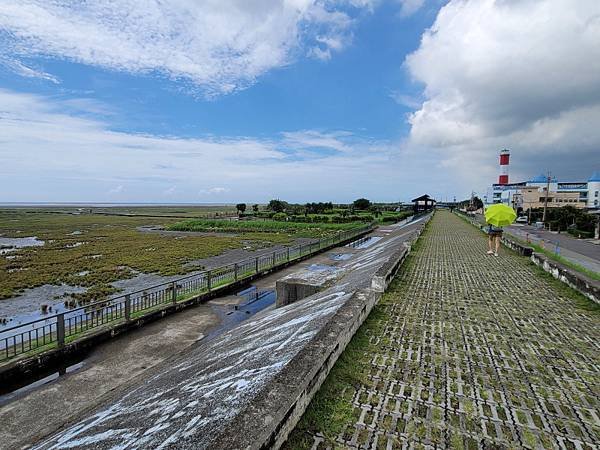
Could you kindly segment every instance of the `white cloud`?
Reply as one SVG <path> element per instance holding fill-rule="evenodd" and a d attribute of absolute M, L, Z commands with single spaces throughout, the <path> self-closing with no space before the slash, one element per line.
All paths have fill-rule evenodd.
<path fill-rule="evenodd" d="M 413 109 L 419 109 L 422 105 L 422 100 L 415 96 L 411 94 L 404 94 L 400 92 L 396 91 L 392 91 L 389 93 L 389 97 L 399 104 L 407 107 Z"/>
<path fill-rule="evenodd" d="M 3 65 L 22 77 L 31 78 L 37 78 L 46 80 L 51 82 L 55 84 L 59 84 L 59 79 L 51 74 L 47 73 L 42 70 L 36 69 L 28 66 L 16 59 L 4 57 L 0 56 L 0 65 Z"/>
<path fill-rule="evenodd" d="M 124 189 L 123 185 L 119 185 L 109 190 L 108 193 L 112 195 L 117 194 L 118 194 L 122 193 Z"/>
<path fill-rule="evenodd" d="M 416 12 L 421 9 L 425 2 L 425 0 L 399 0 L 401 5 L 401 9 L 400 14 L 404 17 L 410 16 Z"/>
<path fill-rule="evenodd" d="M 328 149 L 346 153 L 352 149 L 340 138 L 347 138 L 352 134 L 345 132 L 335 132 L 325 133 L 314 130 L 301 130 L 303 131 L 287 132 L 283 132 L 284 141 L 285 145 L 293 149 Z"/>
<path fill-rule="evenodd" d="M 442 192 L 445 181 L 441 175 L 445 171 L 430 155 L 421 155 L 417 158 L 396 143 L 372 141 L 350 133 L 307 130 L 282 133 L 269 138 L 228 137 L 179 138 L 111 131 L 107 121 L 111 116 L 100 115 L 98 119 L 86 112 L 83 116 L 64 104 L 60 99 L 19 93 L 0 89 L 0 201 L 104 201 L 118 195 L 119 201 L 148 202 L 166 198 L 175 202 L 195 202 L 199 197 L 221 202 L 262 202 L 278 197 L 290 201 L 349 201 L 362 196 L 384 200 L 409 199 L 423 192 Z M 84 100 L 76 105 L 87 105 Z"/>
<path fill-rule="evenodd" d="M 411 145 L 438 151 L 446 166 L 478 182 L 491 182 L 495 176 L 498 149 L 506 147 L 513 149 L 513 175 L 524 178 L 544 168 L 551 168 L 561 177 L 585 178 L 598 162 L 597 152 L 600 147 L 600 136 L 596 126 L 600 119 L 600 3 L 596 0 L 481 0 L 477 1 L 451 0 L 439 13 L 433 27 L 424 33 L 419 49 L 407 57 L 405 64 L 414 79 L 423 84 L 425 101 L 409 119 L 411 127 Z"/>
<path fill-rule="evenodd" d="M 332 52 L 341 50 L 351 38 L 352 12 L 357 9 L 370 10 L 373 1 L 315 0 L 264 0 L 260 1 L 234 0 L 181 0 L 166 2 L 155 0 L 98 0 L 91 2 L 76 2 L 36 0 L 5 0 L 0 11 L 0 30 L 5 30 L 4 45 L 12 58 L 38 56 L 61 58 L 115 70 L 137 73 L 157 73 L 172 79 L 186 81 L 200 88 L 208 95 L 228 93 L 245 87 L 269 70 L 289 64 L 304 46 L 309 53 L 331 56 Z"/>
<path fill-rule="evenodd" d="M 176 192 L 177 189 L 176 186 L 171 186 L 169 187 L 163 191 L 163 195 L 167 197 L 169 197 L 173 196 Z"/>
<path fill-rule="evenodd" d="M 202 196 L 208 195 L 221 194 L 226 193 L 230 191 L 230 189 L 223 187 L 211 187 L 213 188 L 203 189 L 199 191 L 199 195 Z"/>

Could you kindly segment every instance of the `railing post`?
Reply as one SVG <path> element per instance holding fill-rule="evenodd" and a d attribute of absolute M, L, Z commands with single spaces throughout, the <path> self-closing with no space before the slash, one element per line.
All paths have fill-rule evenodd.
<path fill-rule="evenodd" d="M 238 281 L 238 267 L 237 263 L 234 263 L 234 280 L 237 281 Z"/>
<path fill-rule="evenodd" d="M 303 245 L 301 244 L 300 243 L 299 250 L 299 257 L 303 256 L 302 255 L 302 249 Z"/>
<path fill-rule="evenodd" d="M 272 257 L 272 267 L 275 267 L 276 253 L 274 250 Z"/>
<path fill-rule="evenodd" d="M 172 302 L 174 305 L 177 301 L 177 287 L 176 282 L 172 282 L 171 284 L 172 294 Z"/>
<path fill-rule="evenodd" d="M 287 247 L 287 260 L 289 264 L 290 261 L 290 249 L 291 248 Z"/>
<path fill-rule="evenodd" d="M 65 343 L 65 328 L 64 313 L 61 313 L 57 315 L 57 342 L 58 348 L 63 348 Z"/>
<path fill-rule="evenodd" d="M 255 262 L 255 269 L 257 275 L 259 272 L 259 259 L 260 258 L 256 257 Z"/>
<path fill-rule="evenodd" d="M 131 319 L 131 299 L 129 294 L 125 295 L 125 318 L 126 322 L 129 322 Z"/>
<path fill-rule="evenodd" d="M 211 270 L 207 271 L 207 287 L 208 291 L 211 291 Z"/>

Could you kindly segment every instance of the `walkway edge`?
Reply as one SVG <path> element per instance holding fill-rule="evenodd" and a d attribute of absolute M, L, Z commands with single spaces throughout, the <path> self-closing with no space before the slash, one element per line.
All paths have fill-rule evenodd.
<path fill-rule="evenodd" d="M 552 260 L 545 255 L 538 253 L 533 253 L 530 258 L 532 262 L 558 280 L 584 295 L 584 296 L 600 305 L 600 282 L 592 279 L 572 270 L 564 265 Z"/>
<path fill-rule="evenodd" d="M 323 326 L 317 334 L 255 398 L 219 435 L 212 447 L 216 449 L 279 449 L 293 430 L 339 357 L 380 298 L 409 253 L 412 245 L 416 242 L 433 214 L 414 232 L 409 245 L 392 255 L 373 277 L 371 287 L 357 291 Z"/>
<path fill-rule="evenodd" d="M 533 251 L 533 248 L 525 246 L 504 236 L 502 238 L 502 244 L 521 255 L 527 257 L 536 265 L 555 278 L 583 295 L 598 304 L 600 304 L 600 282 L 592 279 L 583 274 L 547 257 L 546 255 Z M 484 232 L 482 225 L 461 214 L 457 213 L 455 214 L 483 232 Z"/>

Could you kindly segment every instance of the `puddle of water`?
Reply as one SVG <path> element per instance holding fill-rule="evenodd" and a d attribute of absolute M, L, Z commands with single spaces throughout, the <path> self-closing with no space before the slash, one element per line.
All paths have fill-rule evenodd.
<path fill-rule="evenodd" d="M 64 247 L 67 248 L 75 248 L 80 246 L 86 243 L 87 242 L 77 242 L 69 244 L 68 244 Z"/>
<path fill-rule="evenodd" d="M 253 293 L 257 292 L 257 290 L 256 286 L 250 286 L 250 287 L 237 293 L 236 296 L 244 297 L 245 296 L 251 293 Z"/>
<path fill-rule="evenodd" d="M 333 271 L 337 270 L 337 268 L 333 266 L 322 264 L 313 264 L 309 266 L 308 265 L 307 270 L 315 272 L 320 272 Z"/>
<path fill-rule="evenodd" d="M 16 325 L 38 319 L 45 316 L 40 311 L 40 305 L 43 303 L 52 306 L 53 312 L 58 312 L 69 311 L 64 305 L 66 298 L 62 298 L 65 294 L 80 293 L 87 291 L 84 287 L 63 284 L 58 286 L 52 285 L 45 285 L 26 290 L 16 297 L 0 301 L 0 316 L 9 319 L 6 324 L 0 324 L 0 333 L 3 328 L 12 327 Z"/>
<path fill-rule="evenodd" d="M 225 332 L 251 317 L 262 310 L 274 304 L 276 300 L 276 292 L 272 290 L 258 291 L 255 285 L 238 293 L 237 296 L 243 298 L 242 302 L 236 305 L 212 305 L 213 310 L 221 320 L 221 324 L 207 335 L 206 339 L 212 338 Z"/>
<path fill-rule="evenodd" d="M 8 386 L 4 384 L 0 389 L 0 407 L 19 398 L 28 393 L 40 387 L 57 380 L 62 376 L 71 373 L 76 372 L 84 366 L 85 361 L 80 361 L 70 365 L 64 365 L 58 368 L 55 372 L 48 374 L 42 374 L 38 377 L 33 379 L 23 380 L 19 383 Z"/>
<path fill-rule="evenodd" d="M 335 261 L 344 261 L 349 259 L 354 255 L 352 254 L 330 254 L 330 259 L 334 260 Z"/>
<path fill-rule="evenodd" d="M 350 247 L 358 249 L 364 249 L 369 247 L 373 245 L 379 241 L 384 237 L 381 236 L 369 236 L 365 238 L 362 238 L 347 245 L 349 247 Z"/>
<path fill-rule="evenodd" d="M 46 241 L 40 240 L 35 236 L 31 236 L 33 237 L 15 238 L 0 237 L 0 255 L 4 255 L 8 253 L 16 250 L 22 248 L 34 246 L 43 246 Z"/>

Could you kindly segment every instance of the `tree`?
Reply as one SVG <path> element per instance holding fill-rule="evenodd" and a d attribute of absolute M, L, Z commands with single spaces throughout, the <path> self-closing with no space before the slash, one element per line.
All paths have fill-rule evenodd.
<path fill-rule="evenodd" d="M 375 217 L 382 215 L 381 208 L 375 205 L 371 205 L 369 208 L 369 211 L 372 212 Z"/>
<path fill-rule="evenodd" d="M 277 213 L 278 212 L 284 212 L 287 206 L 287 203 L 281 200 L 277 199 L 274 199 L 270 201 L 268 205 L 268 209 Z"/>
<path fill-rule="evenodd" d="M 371 206 L 371 202 L 368 199 L 364 198 L 359 198 L 353 202 L 353 205 L 356 209 L 361 210 L 366 210 Z"/>
<path fill-rule="evenodd" d="M 248 206 L 244 203 L 239 203 L 236 205 L 236 209 L 240 215 L 244 213 L 247 207 Z"/>
<path fill-rule="evenodd" d="M 254 213 L 258 213 L 259 211 L 259 205 L 257 204 L 253 204 L 252 207 L 252 209 Z"/>

